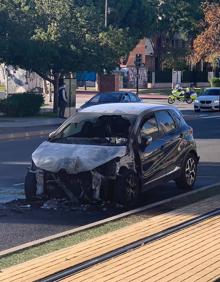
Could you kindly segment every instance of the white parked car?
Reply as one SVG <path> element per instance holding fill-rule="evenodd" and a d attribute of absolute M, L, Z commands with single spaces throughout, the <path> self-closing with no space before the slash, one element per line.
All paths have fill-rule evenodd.
<path fill-rule="evenodd" d="M 217 88 L 209 88 L 205 89 L 203 93 L 195 100 L 194 104 L 194 108 L 195 112 L 197 112 L 207 110 L 212 111 L 216 111 L 220 110 L 220 104 L 219 106 L 220 100 L 220 86 L 219 88 L 215 87 Z"/>

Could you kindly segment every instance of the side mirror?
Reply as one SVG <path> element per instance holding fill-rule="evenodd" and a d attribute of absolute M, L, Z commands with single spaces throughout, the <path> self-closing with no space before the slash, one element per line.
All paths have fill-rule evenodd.
<path fill-rule="evenodd" d="M 151 144 L 153 140 L 151 136 L 142 136 L 141 138 L 141 142 L 142 146 L 146 146 L 145 147 Z"/>

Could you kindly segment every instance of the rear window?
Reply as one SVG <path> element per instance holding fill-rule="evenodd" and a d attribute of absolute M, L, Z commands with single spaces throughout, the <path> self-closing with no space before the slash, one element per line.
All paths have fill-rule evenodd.
<path fill-rule="evenodd" d="M 220 96 L 220 89 L 206 89 L 202 94 L 202 95 L 213 96 Z"/>
<path fill-rule="evenodd" d="M 121 99 L 122 94 L 120 93 L 102 93 L 100 94 L 100 98 L 99 102 L 102 103 L 110 103 L 119 102 Z"/>

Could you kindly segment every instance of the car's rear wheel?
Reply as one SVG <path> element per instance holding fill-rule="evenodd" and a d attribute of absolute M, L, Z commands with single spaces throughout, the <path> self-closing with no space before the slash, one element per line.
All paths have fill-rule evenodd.
<path fill-rule="evenodd" d="M 140 193 L 140 189 L 137 176 L 133 171 L 127 170 L 129 171 L 124 171 L 121 175 L 117 177 L 114 194 L 114 198 L 115 202 L 116 202 L 123 205 L 123 206 L 130 207 L 134 206 L 138 201 Z"/>
<path fill-rule="evenodd" d="M 183 164 L 180 177 L 175 180 L 178 187 L 189 190 L 192 189 L 196 181 L 197 175 L 197 169 L 198 161 L 196 155 L 191 153 L 186 158 Z"/>
<path fill-rule="evenodd" d="M 27 200 L 34 200 L 36 197 L 37 186 L 36 182 L 36 178 L 34 173 L 28 172 L 25 178 L 25 195 Z"/>
<path fill-rule="evenodd" d="M 193 102 L 192 98 L 187 98 L 186 101 L 187 104 L 191 104 Z"/>

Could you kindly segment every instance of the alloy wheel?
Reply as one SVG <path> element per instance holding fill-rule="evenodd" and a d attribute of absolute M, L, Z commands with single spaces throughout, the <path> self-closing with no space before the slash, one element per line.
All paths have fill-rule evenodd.
<path fill-rule="evenodd" d="M 189 158 L 187 161 L 185 171 L 185 173 L 187 184 L 191 186 L 195 182 L 196 176 L 196 163 L 194 159 L 193 158 Z"/>

